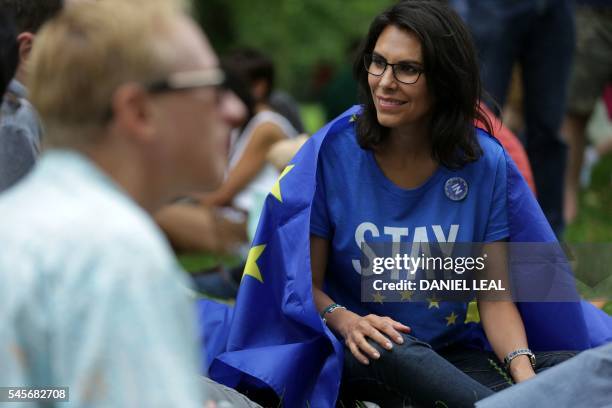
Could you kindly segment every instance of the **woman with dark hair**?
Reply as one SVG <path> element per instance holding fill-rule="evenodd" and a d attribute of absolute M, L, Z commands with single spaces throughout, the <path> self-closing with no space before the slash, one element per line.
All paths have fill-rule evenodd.
<path fill-rule="evenodd" d="M 367 242 L 402 242 L 419 247 L 419 243 L 479 242 L 489 249 L 488 269 L 503 270 L 506 258 L 495 243 L 509 238 L 506 198 L 506 160 L 502 147 L 484 131 L 474 127 L 475 120 L 483 124 L 491 134 L 491 125 L 480 106 L 481 89 L 476 55 L 469 33 L 459 17 L 442 2 L 411 0 L 396 4 L 375 18 L 353 68 L 360 86 L 363 109 L 355 118 L 355 126 L 341 133 L 328 135 L 319 152 L 316 189 L 311 212 L 311 255 L 314 301 L 326 324 L 346 344 L 342 386 L 342 397 L 374 401 L 383 406 L 403 406 L 406 402 L 426 406 L 466 407 L 500 389 L 533 377 L 536 372 L 570 357 L 573 353 L 551 353 L 535 355 L 529 350 L 522 318 L 512 300 L 490 301 L 479 299 L 478 304 L 482 326 L 493 352 L 467 348 L 462 342 L 468 335 L 467 303 L 438 301 L 385 303 L 380 296 L 373 302 L 361 302 L 361 245 Z"/>

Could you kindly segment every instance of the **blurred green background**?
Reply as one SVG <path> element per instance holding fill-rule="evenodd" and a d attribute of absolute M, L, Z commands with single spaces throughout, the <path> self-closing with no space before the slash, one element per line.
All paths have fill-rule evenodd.
<path fill-rule="evenodd" d="M 575 222 L 568 226 L 565 236 L 565 240 L 572 243 L 579 242 L 612 242 L 612 156 L 607 156 L 594 166 L 590 185 L 580 193 L 580 211 Z"/>
<path fill-rule="evenodd" d="M 311 100 L 312 96 L 313 74 L 315 67 L 326 65 L 334 68 L 347 62 L 347 52 L 354 41 L 364 36 L 373 17 L 395 1 L 391 0 L 352 0 L 348 2 L 321 0 L 230 0 L 194 0 L 194 12 L 220 56 L 236 47 L 247 46 L 263 50 L 274 59 L 277 69 L 277 86 L 290 92 L 301 101 Z"/>

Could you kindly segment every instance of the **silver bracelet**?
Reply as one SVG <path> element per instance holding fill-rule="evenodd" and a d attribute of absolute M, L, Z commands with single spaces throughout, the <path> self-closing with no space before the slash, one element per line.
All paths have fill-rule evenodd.
<path fill-rule="evenodd" d="M 527 355 L 529 358 L 532 366 L 535 370 L 536 360 L 535 356 L 531 350 L 527 348 L 521 348 L 508 353 L 504 359 L 504 365 L 507 371 L 510 369 L 510 365 L 513 359 L 521 355 Z"/>
<path fill-rule="evenodd" d="M 326 323 L 326 315 L 338 309 L 342 309 L 347 310 L 347 308 L 343 306 L 336 303 L 333 303 L 324 309 L 324 310 L 321 314 L 321 319 L 322 317 L 324 323 Z"/>

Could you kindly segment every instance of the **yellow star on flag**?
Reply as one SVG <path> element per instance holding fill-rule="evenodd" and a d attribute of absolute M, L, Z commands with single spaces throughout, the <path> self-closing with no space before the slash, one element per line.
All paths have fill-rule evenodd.
<path fill-rule="evenodd" d="M 464 323 L 466 323 L 466 324 L 471 322 L 475 323 L 479 323 L 480 321 L 479 310 L 478 312 L 477 302 L 473 301 L 468 304 L 468 308 L 466 316 Z"/>
<path fill-rule="evenodd" d="M 280 182 L 295 166 L 296 165 L 289 165 L 283 170 L 278 179 L 273 186 L 271 190 L 271 194 L 278 200 L 282 203 L 283 202 L 281 193 Z"/>
<path fill-rule="evenodd" d="M 253 246 L 249 251 L 247 258 L 245 267 L 242 279 L 244 279 L 247 275 L 252 277 L 263 283 L 263 279 L 259 268 L 257 264 L 257 261 L 266 247 L 265 243 L 264 245 Z"/>
<path fill-rule="evenodd" d="M 377 292 L 372 295 L 374 299 L 374 301 L 382 304 L 384 299 L 385 299 L 385 296 L 380 293 L 381 292 Z"/>
<path fill-rule="evenodd" d="M 450 326 L 455 324 L 457 319 L 458 315 L 455 314 L 454 311 L 448 316 L 444 318 L 447 320 L 447 326 Z"/>
<path fill-rule="evenodd" d="M 410 301 L 412 297 L 413 293 L 412 291 L 406 290 L 401 292 L 401 301 L 407 300 Z"/>
<path fill-rule="evenodd" d="M 428 309 L 434 308 L 434 307 L 439 309 L 439 301 L 434 297 L 432 298 L 427 298 L 427 300 L 429 303 Z"/>

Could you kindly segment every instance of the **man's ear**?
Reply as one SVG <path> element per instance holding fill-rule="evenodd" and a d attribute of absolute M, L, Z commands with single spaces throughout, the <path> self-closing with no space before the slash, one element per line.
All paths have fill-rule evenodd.
<path fill-rule="evenodd" d="M 29 57 L 32 48 L 35 35 L 30 32 L 21 32 L 17 37 L 18 44 L 19 48 L 19 65 L 22 66 L 26 63 Z"/>
<path fill-rule="evenodd" d="M 131 138 L 138 143 L 148 143 L 154 138 L 155 134 L 152 107 L 148 93 L 139 84 L 125 84 L 118 87 L 113 94 L 111 100 L 112 118 L 113 126 L 117 127 L 121 132 Z"/>

